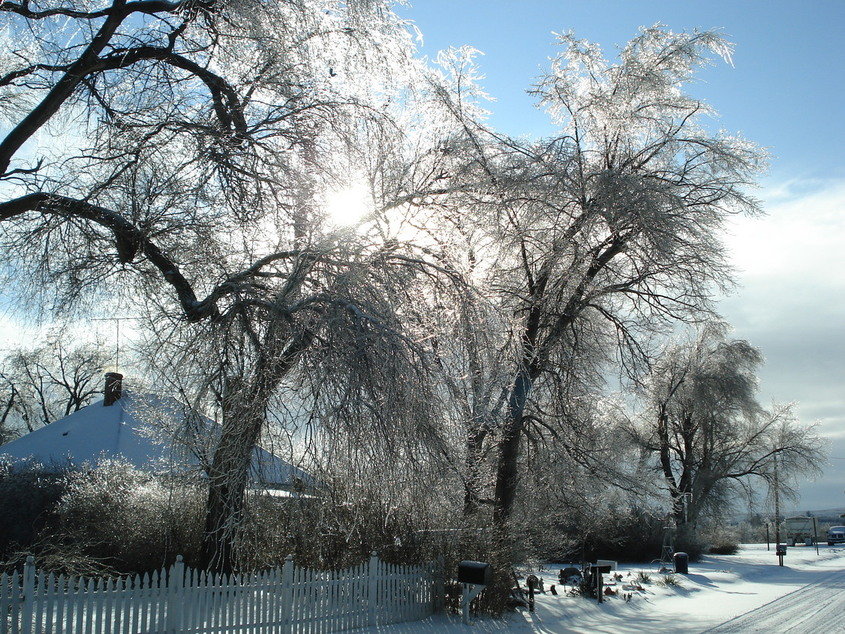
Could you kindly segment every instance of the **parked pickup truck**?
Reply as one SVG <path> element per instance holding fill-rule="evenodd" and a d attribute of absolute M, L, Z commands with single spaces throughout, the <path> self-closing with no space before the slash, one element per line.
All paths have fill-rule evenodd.
<path fill-rule="evenodd" d="M 845 526 L 832 526 L 827 532 L 827 541 L 829 546 L 841 543 L 845 543 Z"/>

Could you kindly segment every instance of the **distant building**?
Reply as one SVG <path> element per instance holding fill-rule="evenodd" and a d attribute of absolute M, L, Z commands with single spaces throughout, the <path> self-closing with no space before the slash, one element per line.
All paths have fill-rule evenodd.
<path fill-rule="evenodd" d="M 36 467 L 49 474 L 94 467 L 103 460 L 122 460 L 137 468 L 155 473 L 206 473 L 221 426 L 173 398 L 121 390 L 122 375 L 110 372 L 106 377 L 105 398 L 0 447 L 0 461 L 15 469 Z M 251 486 L 282 494 L 291 492 L 295 495 L 315 488 L 316 482 L 310 474 L 256 445 L 252 452 L 250 475 Z"/>

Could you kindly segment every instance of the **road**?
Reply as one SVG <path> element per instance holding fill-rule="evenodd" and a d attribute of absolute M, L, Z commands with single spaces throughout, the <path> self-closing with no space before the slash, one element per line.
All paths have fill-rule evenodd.
<path fill-rule="evenodd" d="M 732 632 L 776 632 L 780 633 L 791 632 L 805 634 L 809 632 L 828 632 L 845 631 L 845 570 L 833 573 L 747 613 L 743 614 L 707 631 L 715 633 Z"/>

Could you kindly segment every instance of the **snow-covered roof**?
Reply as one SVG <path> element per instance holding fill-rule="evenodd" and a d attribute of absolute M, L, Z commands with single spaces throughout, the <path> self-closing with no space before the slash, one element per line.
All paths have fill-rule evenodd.
<path fill-rule="evenodd" d="M 161 473 L 204 471 L 210 462 L 212 449 L 220 432 L 220 425 L 200 415 L 175 399 L 124 390 L 121 397 L 109 407 L 100 400 L 70 415 L 0 447 L 0 461 L 17 466 L 37 464 L 45 471 L 56 472 L 81 468 L 85 465 L 93 466 L 102 461 L 120 459 L 135 467 Z M 288 488 L 304 484 L 307 488 L 316 484 L 310 475 L 260 447 L 255 446 L 252 453 L 251 478 L 253 485 Z"/>

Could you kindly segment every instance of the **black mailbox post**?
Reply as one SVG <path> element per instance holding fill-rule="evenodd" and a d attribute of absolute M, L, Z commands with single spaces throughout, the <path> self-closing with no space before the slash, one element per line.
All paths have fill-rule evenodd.
<path fill-rule="evenodd" d="M 612 571 L 612 565 L 608 564 L 604 564 L 600 565 L 596 564 L 589 564 L 585 571 L 585 575 L 584 579 L 587 585 L 592 587 L 595 589 L 597 601 L 601 604 L 603 601 L 603 574 L 610 574 Z"/>
<path fill-rule="evenodd" d="M 465 560 L 459 562 L 458 569 L 458 581 L 463 585 L 462 600 L 462 606 L 463 622 L 469 625 L 469 609 L 470 603 L 486 586 L 490 584 L 492 577 L 492 567 L 487 563 L 475 561 Z"/>
<path fill-rule="evenodd" d="M 490 584 L 492 573 L 492 567 L 487 563 L 475 561 L 464 560 L 459 563 L 458 568 L 458 582 L 463 583 L 486 586 Z"/>
<path fill-rule="evenodd" d="M 783 558 L 787 552 L 787 546 L 784 544 L 779 544 L 779 542 L 776 546 L 776 553 L 779 562 L 779 566 L 783 566 Z"/>

